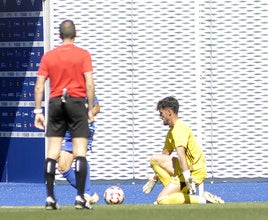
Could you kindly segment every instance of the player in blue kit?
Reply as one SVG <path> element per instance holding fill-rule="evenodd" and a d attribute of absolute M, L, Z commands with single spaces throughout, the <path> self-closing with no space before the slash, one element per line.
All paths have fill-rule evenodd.
<path fill-rule="evenodd" d="M 68 129 L 63 140 L 60 156 L 58 162 L 58 169 L 71 185 L 75 188 L 77 187 L 76 182 L 76 178 L 75 171 L 72 167 L 73 159 L 73 149 L 71 135 L 69 130 Z M 89 208 L 91 204 L 97 203 L 100 197 L 96 194 L 98 193 L 93 193 L 91 189 L 90 176 L 90 166 L 88 162 L 87 164 L 87 173 L 85 187 L 85 192 L 84 196 L 88 206 Z M 94 122 L 88 124 L 89 132 L 90 130 L 90 135 L 88 139 L 88 150 L 92 151 L 92 146 L 93 138 L 95 131 L 95 126 Z M 96 96 L 94 97 L 94 101 L 93 114 L 94 116 L 100 112 L 100 107 L 99 102 Z"/>

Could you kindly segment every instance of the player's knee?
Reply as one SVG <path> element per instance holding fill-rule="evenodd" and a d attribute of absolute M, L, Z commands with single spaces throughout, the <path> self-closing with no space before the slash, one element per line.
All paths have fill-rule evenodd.
<path fill-rule="evenodd" d="M 64 170 L 62 166 L 58 165 L 58 170 L 60 173 L 64 173 L 65 170 Z"/>
<path fill-rule="evenodd" d="M 58 169 L 60 173 L 64 173 L 70 169 L 72 165 L 73 161 L 74 157 L 73 159 L 73 154 L 71 152 L 65 151 L 61 151 L 60 158 L 59 156 L 58 163 Z"/>
<path fill-rule="evenodd" d="M 149 158 L 151 159 L 149 160 L 151 165 L 157 163 L 158 162 L 157 155 L 153 155 Z"/>
<path fill-rule="evenodd" d="M 67 161 L 63 161 L 59 160 L 58 163 L 58 169 L 60 173 L 63 173 L 69 170 L 70 168 L 70 166 L 65 162 Z"/>
<path fill-rule="evenodd" d="M 152 155 L 150 159 L 150 162 L 151 166 L 156 165 L 160 165 L 161 163 L 161 155 Z"/>
<path fill-rule="evenodd" d="M 66 164 L 62 165 L 60 165 L 62 166 L 58 165 L 58 169 L 60 173 L 64 173 L 70 169 L 70 167 L 65 165 Z"/>

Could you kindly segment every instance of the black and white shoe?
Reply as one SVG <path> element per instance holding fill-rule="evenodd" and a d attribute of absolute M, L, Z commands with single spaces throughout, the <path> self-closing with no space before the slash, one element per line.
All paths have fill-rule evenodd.
<path fill-rule="evenodd" d="M 78 209 L 93 209 L 93 207 L 88 203 L 87 203 L 85 199 L 78 195 L 79 196 L 76 196 L 75 204 L 75 208 Z"/>
<path fill-rule="evenodd" d="M 55 199 L 51 197 L 47 197 L 45 205 L 45 209 L 48 210 L 58 210 L 60 209 L 59 205 Z"/>

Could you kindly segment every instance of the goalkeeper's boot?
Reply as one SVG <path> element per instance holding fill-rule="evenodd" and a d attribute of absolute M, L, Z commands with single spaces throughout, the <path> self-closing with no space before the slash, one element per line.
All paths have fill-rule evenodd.
<path fill-rule="evenodd" d="M 85 199 L 78 195 L 79 196 L 76 196 L 75 204 L 75 208 L 78 209 L 93 209 L 91 205 L 89 203 L 88 205 Z"/>
<path fill-rule="evenodd" d="M 50 197 L 47 197 L 45 205 L 46 210 L 59 210 L 60 208 L 57 202 L 54 198 Z"/>
<path fill-rule="evenodd" d="M 225 200 L 223 200 L 219 197 L 210 193 L 206 191 L 206 192 L 203 193 L 203 196 L 207 202 L 207 203 L 220 204 L 226 203 L 223 201 Z"/>

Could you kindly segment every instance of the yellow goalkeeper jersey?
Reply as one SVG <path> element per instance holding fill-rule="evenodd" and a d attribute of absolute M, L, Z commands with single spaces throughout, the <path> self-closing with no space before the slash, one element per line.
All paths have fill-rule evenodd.
<path fill-rule="evenodd" d="M 191 171 L 197 170 L 202 168 L 206 168 L 206 163 L 203 151 L 202 149 L 198 143 L 190 127 L 185 123 L 179 119 L 178 119 L 173 128 L 170 129 L 167 134 L 164 149 L 165 150 L 171 151 L 176 150 L 177 147 L 183 146 L 185 149 L 186 155 L 186 159 L 189 167 Z"/>

